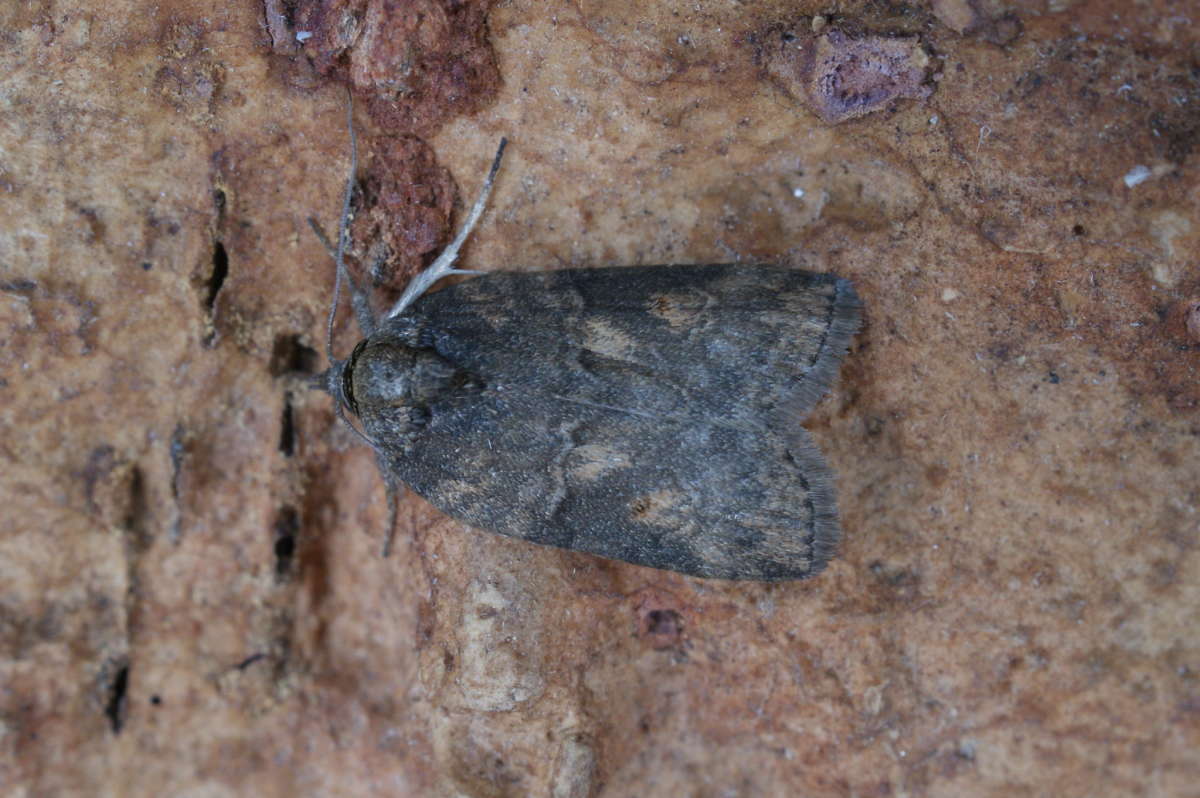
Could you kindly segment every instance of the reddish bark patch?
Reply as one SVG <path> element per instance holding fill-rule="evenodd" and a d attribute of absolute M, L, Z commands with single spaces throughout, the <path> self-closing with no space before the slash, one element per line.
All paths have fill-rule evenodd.
<path fill-rule="evenodd" d="M 449 118 L 475 110 L 494 95 L 500 80 L 485 24 L 492 0 L 301 0 L 294 15 L 295 35 L 318 71 L 324 74 L 347 72 L 351 84 L 365 99 L 370 116 L 387 130 L 428 134 Z"/>
<path fill-rule="evenodd" d="M 449 171 L 439 164 L 431 148 L 415 136 L 397 136 L 379 140 L 361 186 L 360 202 L 351 227 L 352 248 L 349 261 L 351 268 L 369 283 L 397 292 L 444 247 L 452 234 L 451 219 L 457 191 Z"/>
<path fill-rule="evenodd" d="M 821 17 L 788 26 L 773 26 L 756 37 L 758 62 L 774 83 L 794 98 L 803 102 L 827 123 L 835 124 L 886 108 L 899 98 L 924 99 L 933 92 L 927 83 L 930 59 L 916 36 L 891 36 L 868 34 L 827 26 Z"/>

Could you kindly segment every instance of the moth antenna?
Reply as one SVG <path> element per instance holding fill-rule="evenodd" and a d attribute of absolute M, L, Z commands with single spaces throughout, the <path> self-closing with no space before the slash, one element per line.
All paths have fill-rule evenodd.
<path fill-rule="evenodd" d="M 336 414 L 356 435 L 373 448 L 378 450 L 377 442 L 351 422 L 344 412 L 346 401 L 341 388 L 342 372 L 346 362 L 335 359 L 332 353 L 333 333 L 343 279 L 349 283 L 355 295 L 355 311 L 362 326 L 364 319 L 371 321 L 370 310 L 359 307 L 357 286 L 345 267 L 344 256 L 348 235 L 348 222 L 355 178 L 357 171 L 357 139 L 353 121 L 353 100 L 351 91 L 347 88 L 347 118 L 351 149 L 350 168 L 343 196 L 342 210 L 339 221 L 337 246 L 331 243 L 315 218 L 309 217 L 307 221 L 317 238 L 333 258 L 336 266 L 334 294 L 327 322 L 326 353 L 330 367 L 314 379 L 313 388 L 329 393 L 333 397 Z M 363 329 L 364 334 L 369 336 L 373 331 L 372 323 L 369 329 Z"/>
<path fill-rule="evenodd" d="M 334 325 L 340 297 L 341 285 L 345 271 L 344 256 L 352 196 L 357 169 L 357 143 L 353 117 L 353 106 L 352 91 L 347 87 L 347 117 L 351 149 L 350 168 L 343 196 L 342 210 L 339 222 L 337 244 L 334 254 L 336 269 L 334 295 L 328 319 L 326 345 L 328 362 L 334 363 L 332 352 Z M 314 230 L 318 231 L 318 236 L 323 239 L 315 225 Z"/>
<path fill-rule="evenodd" d="M 352 308 L 358 321 L 360 330 L 365 337 L 369 337 L 374 334 L 377 325 L 367 295 L 361 291 L 353 276 L 346 270 L 344 277 L 345 281 L 349 286 Z M 332 259 L 337 260 L 336 248 L 326 235 L 315 218 L 309 217 L 307 222 Z"/>
<path fill-rule="evenodd" d="M 472 274 L 477 272 L 458 270 L 452 268 L 461 247 L 484 211 L 507 144 L 507 139 L 502 137 L 490 169 L 477 199 L 455 239 L 444 249 L 433 263 L 411 280 L 401 297 L 387 314 L 385 318 L 394 318 L 444 276 L 452 274 Z"/>

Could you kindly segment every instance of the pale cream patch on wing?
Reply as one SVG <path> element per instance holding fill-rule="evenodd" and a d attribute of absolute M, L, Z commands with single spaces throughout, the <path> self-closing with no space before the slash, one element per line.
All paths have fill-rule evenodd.
<path fill-rule="evenodd" d="M 457 512 L 461 517 L 470 518 L 477 514 L 478 510 L 487 504 L 488 498 L 482 487 L 476 483 L 459 480 L 447 480 L 436 485 L 427 498 L 434 505 L 440 508 L 457 508 Z"/>
<path fill-rule="evenodd" d="M 713 297 L 700 292 L 691 292 L 687 293 L 668 293 L 656 294 L 649 297 L 647 308 L 650 315 L 660 318 L 674 329 L 689 329 L 699 325 L 704 314 L 714 302 Z"/>
<path fill-rule="evenodd" d="M 629 358 L 635 353 L 636 342 L 632 337 L 601 319 L 593 318 L 587 321 L 584 326 L 583 347 L 595 353 L 618 360 L 624 360 Z"/>
<path fill-rule="evenodd" d="M 477 483 L 460 480 L 446 480 L 437 485 L 436 490 L 437 495 L 447 500 L 459 500 L 477 495 L 482 492 L 482 489 Z"/>
<path fill-rule="evenodd" d="M 574 448 L 571 453 L 570 468 L 573 477 L 586 482 L 594 482 L 612 470 L 627 468 L 633 464 L 628 455 L 621 451 L 602 444 L 584 444 Z"/>
<path fill-rule="evenodd" d="M 663 489 L 637 497 L 631 502 L 629 509 L 631 519 L 637 522 L 658 525 L 674 525 L 678 520 L 680 507 L 685 497 L 680 493 L 667 489 Z"/>

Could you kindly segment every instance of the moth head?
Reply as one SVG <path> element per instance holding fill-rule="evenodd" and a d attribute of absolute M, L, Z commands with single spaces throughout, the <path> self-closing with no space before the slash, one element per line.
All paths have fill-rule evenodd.
<path fill-rule="evenodd" d="M 405 446 L 429 419 L 432 406 L 474 388 L 478 382 L 430 349 L 412 347 L 387 334 L 370 337 L 360 342 L 347 360 L 331 370 L 328 378 L 329 390 L 343 407 L 359 418 L 368 437 L 376 444 Z"/>
<path fill-rule="evenodd" d="M 411 430 L 413 416 L 412 387 L 418 352 L 408 347 L 385 341 L 376 341 L 369 338 L 360 341 L 347 359 L 331 359 L 331 367 L 319 377 L 315 386 L 329 393 L 334 399 L 338 416 L 376 449 L 403 440 Z M 358 418 L 362 428 L 352 422 L 346 412 Z"/>
<path fill-rule="evenodd" d="M 343 367 L 340 377 L 340 388 L 345 406 L 361 419 L 378 408 L 409 405 L 413 389 L 413 382 L 418 352 L 410 347 L 387 340 L 374 340 L 370 338 L 360 341 Z"/>
<path fill-rule="evenodd" d="M 334 398 L 339 414 L 346 409 L 357 416 L 359 412 L 358 404 L 353 395 L 353 388 L 350 376 L 353 372 L 352 364 L 357 358 L 366 342 L 365 338 L 356 347 L 348 359 L 337 359 L 330 357 L 330 368 L 318 376 L 314 387 L 330 394 Z"/>

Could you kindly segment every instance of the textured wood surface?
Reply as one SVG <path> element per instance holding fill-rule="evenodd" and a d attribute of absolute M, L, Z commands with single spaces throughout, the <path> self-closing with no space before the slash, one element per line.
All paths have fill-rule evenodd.
<path fill-rule="evenodd" d="M 299 4 L 304 21 L 322 14 L 370 16 L 372 49 L 343 60 L 341 16 L 301 44 L 282 4 L 114 0 L 102 7 L 53 1 L 0 6 L 0 792 L 14 795 L 754 796 L 1193 794 L 1200 782 L 1200 299 L 1195 4 L 942 0 L 908 5 L 838 2 L 839 19 L 814 20 L 815 2 Z M 413 496 L 401 504 L 396 554 L 378 557 L 387 510 L 372 457 L 307 384 L 324 365 L 322 337 L 334 269 L 305 220 L 333 228 L 348 161 L 344 94 L 347 73 L 360 89 L 361 170 L 383 207 L 411 208 L 381 237 L 415 264 L 453 227 L 453 197 L 472 197 L 502 134 L 512 140 L 487 216 L 464 252 L 464 268 L 558 267 L 767 260 L 851 278 L 868 309 L 838 383 L 806 424 L 837 474 L 842 552 L 819 577 L 796 585 L 727 585 L 556 551 L 461 527 Z M 812 87 L 878 85 L 867 77 L 825 82 L 763 48 L 802 28 L 834 44 L 853 36 L 886 36 L 890 63 L 929 70 L 923 85 L 856 118 L 823 122 Z M 343 357 L 358 338 L 345 320 L 335 339 Z M 386 215 L 360 217 L 362 229 L 385 227 Z"/>

